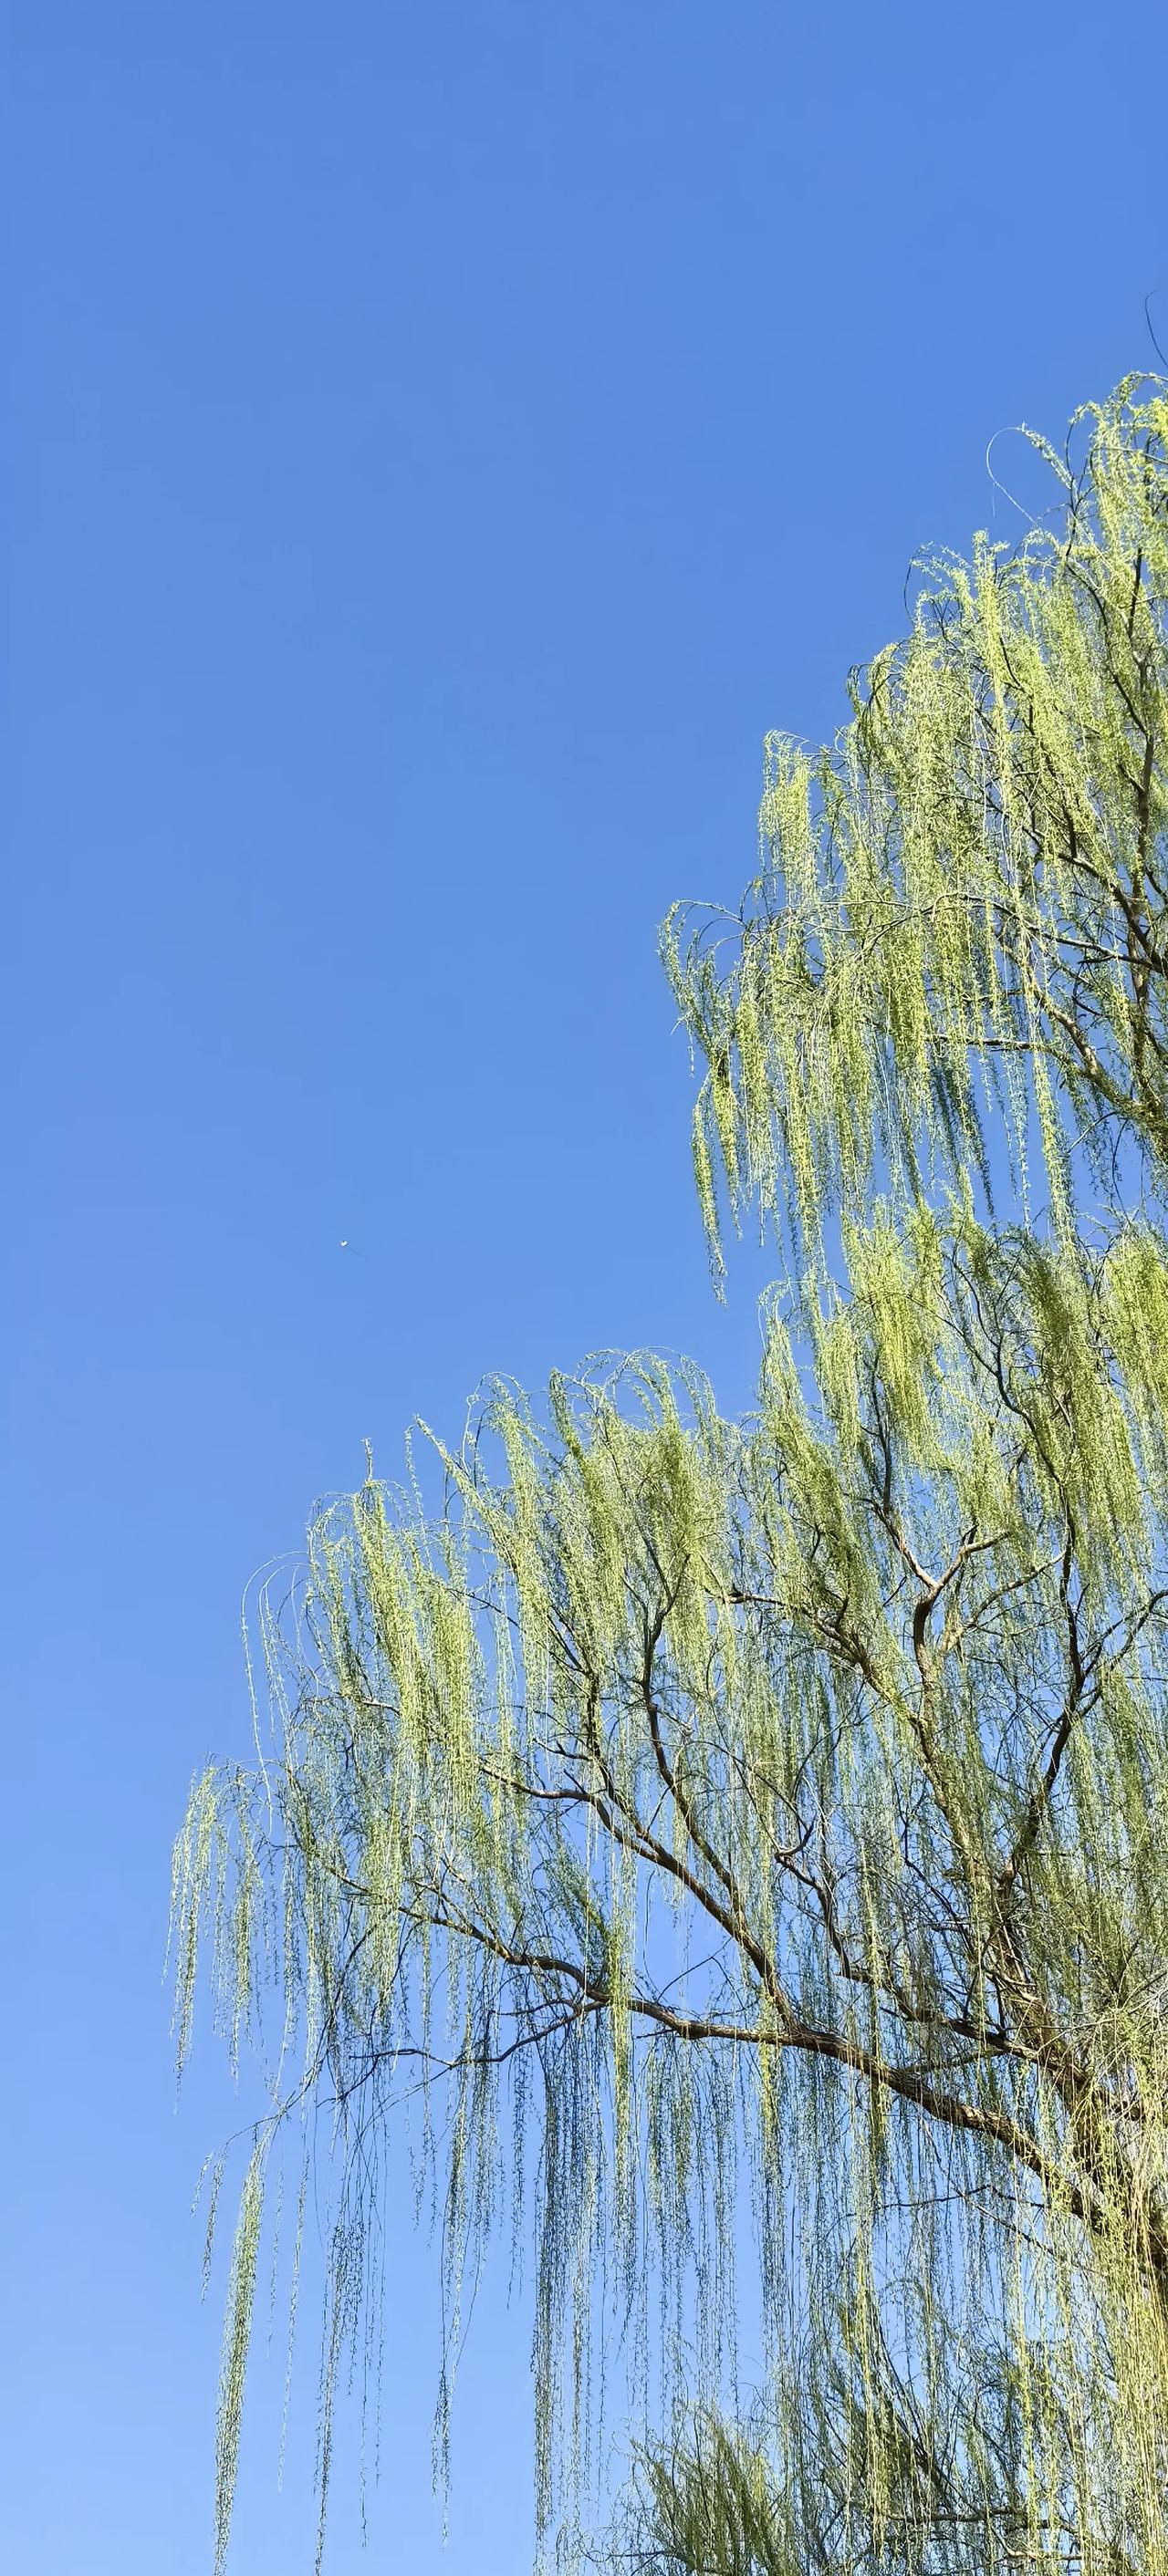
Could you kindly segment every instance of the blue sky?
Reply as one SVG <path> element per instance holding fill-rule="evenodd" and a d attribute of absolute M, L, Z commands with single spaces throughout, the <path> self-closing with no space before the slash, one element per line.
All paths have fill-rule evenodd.
<path fill-rule="evenodd" d="M 533 1382 L 601 1345 L 688 1348 L 741 1403 L 754 1370 L 756 1258 L 714 1306 L 688 1178 L 688 1068 L 655 959 L 655 923 L 675 894 L 734 900 L 751 869 L 762 734 L 835 725 L 845 669 L 896 630 L 913 549 L 1016 524 L 984 471 L 989 436 L 1022 417 L 1059 432 L 1072 405 L 1150 358 L 1144 295 L 1168 344 L 1168 248 L 1154 176 L 1168 33 L 1160 6 L 786 7 L 761 0 L 353 0 L 327 11 L 296 0 L 8 0 L 3 158 L 9 248 L 3 428 L 8 1025 L 5 1945 L 9 2082 L 2 2194 L 18 2328 L 8 2345 L 1 2539 L 20 2576 L 204 2576 L 219 2314 L 198 2304 L 200 2236 L 188 2208 L 201 2159 L 236 2120 L 226 2067 L 203 2035 L 176 2118 L 161 1970 L 170 1841 L 195 1764 L 249 1742 L 238 1605 L 251 1570 L 297 1543 L 314 1497 L 395 1465 L 415 1411 L 452 1433 L 485 1369 Z M 462 2374 L 447 2550 L 427 2475 L 437 2352 L 437 2257 L 402 2216 L 393 2251 L 382 2480 L 365 2561 L 352 2500 L 341 2498 L 328 2563 L 494 2576 L 526 2565 L 530 2528 L 530 2316 L 485 2282 Z M 310 2566 L 311 2349 L 282 2492 L 274 2491 L 280 2365 L 255 2371 L 233 2567 L 239 2576 Z"/>

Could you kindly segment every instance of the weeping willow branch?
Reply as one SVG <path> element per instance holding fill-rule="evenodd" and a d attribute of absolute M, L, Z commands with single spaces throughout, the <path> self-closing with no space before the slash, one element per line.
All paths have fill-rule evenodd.
<path fill-rule="evenodd" d="M 218 2456 L 219 2556 L 227 2547 L 260 2233 L 285 2148 L 331 2210 L 320 2481 L 327 2493 L 335 2389 L 349 2353 L 381 2351 L 382 2143 L 409 2118 L 419 2188 L 442 2212 L 449 2366 L 461 2339 L 461 2280 L 496 2233 L 534 2244 L 537 2485 L 542 2533 L 571 2525 L 603 2432 L 605 2386 L 622 2354 L 634 2414 L 656 2372 L 682 2408 L 666 2449 L 645 2452 L 621 2546 L 688 2576 L 794 2576 L 808 2567 L 933 2576 L 1015 2567 L 1168 2576 L 1168 1529 L 1168 1244 L 1156 1214 L 1168 1157 L 1165 1010 L 1165 405 L 1131 385 L 1080 421 L 1081 466 L 1048 456 L 1065 501 L 1062 530 L 930 569 L 913 635 L 856 684 L 852 726 L 818 761 L 774 747 L 763 811 L 764 859 L 729 964 L 675 918 L 666 942 L 685 1017 L 708 1065 L 698 1112 L 698 1178 L 712 1224 L 718 1159 L 732 1209 L 755 1193 L 803 1264 L 770 1303 L 756 1411 L 727 1422 L 700 1373 L 647 1357 L 552 1382 L 544 1406 L 489 1386 L 457 1452 L 434 1443 L 433 1510 L 370 1481 L 316 1519 L 294 1596 L 262 1610 L 275 1736 L 253 1773 L 213 1768 L 196 1782 L 174 1862 L 179 2058 L 205 1983 L 233 2051 L 278 2029 L 281 2053 L 243 2187 L 229 2290 Z M 736 2371 L 743 2255 L 754 2264 L 751 2338 L 768 2372 L 755 2439 L 716 2411 Z M 985 1108 L 999 1113 L 1018 1179 L 1011 1224 L 980 1208 Z M 1051 1221 L 1035 1216 L 1025 1154 L 1045 1155 Z"/>
<path fill-rule="evenodd" d="M 1064 505 L 1014 552 L 979 537 L 971 561 L 928 559 L 912 633 L 852 680 L 853 720 L 828 749 L 814 753 L 778 734 L 769 740 L 760 825 L 760 869 L 736 922 L 677 905 L 665 925 L 662 950 L 694 1049 L 707 1068 L 696 1110 L 695 1163 L 714 1256 L 719 1259 L 718 1176 L 735 1218 L 752 1196 L 788 1227 L 795 1249 L 816 1245 L 828 1210 L 861 1210 L 882 1157 L 913 1195 L 934 1178 L 968 1169 L 989 1178 L 984 1119 L 1003 1124 L 1023 1191 L 1029 1145 L 1038 1140 L 1057 1221 L 1074 1227 L 1066 1149 L 1085 1130 L 1099 1177 L 1118 1137 L 1143 1154 L 1157 1188 L 1168 1165 L 1168 953 L 1164 919 L 1168 749 L 1168 486 L 1164 392 L 1129 378 L 1110 401 L 1077 414 L 1064 455 L 1030 432 Z"/>

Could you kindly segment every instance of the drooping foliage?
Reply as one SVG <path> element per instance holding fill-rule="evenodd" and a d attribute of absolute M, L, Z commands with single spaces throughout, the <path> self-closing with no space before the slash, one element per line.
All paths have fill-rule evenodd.
<path fill-rule="evenodd" d="M 765 861 L 729 963 L 704 938 L 668 944 L 690 1029 L 707 1054 L 697 1165 L 710 1222 L 719 1156 L 733 1206 L 757 1193 L 802 1261 L 770 1301 L 757 1410 L 728 1423 L 699 1373 L 645 1358 L 555 1381 L 539 1411 L 502 1384 L 487 1390 L 456 1453 L 436 1445 L 440 1493 L 367 1484 L 313 1522 L 303 1580 L 264 1626 L 277 1729 L 251 1772 L 214 1769 L 196 1783 L 175 1860 L 181 2054 L 205 1953 L 232 2047 L 276 2021 L 281 2060 L 245 2172 L 229 2289 L 219 2439 L 219 2550 L 226 2546 L 268 2175 L 297 2136 L 332 2215 L 319 2468 L 327 2495 L 333 2393 L 349 2349 L 379 2347 L 382 2145 L 414 2108 L 414 2153 L 442 2211 L 452 2351 L 464 2267 L 494 2231 L 534 2243 L 537 2488 L 545 2531 L 577 2502 L 614 2359 L 664 2403 L 669 2442 L 644 2448 L 615 2547 L 674 2576 L 790 2576 L 809 2567 L 951 2576 L 1023 2565 L 1168 2576 L 1168 1690 L 1168 1242 L 1157 1217 L 1168 1139 L 1162 1007 L 1168 502 L 1162 396 L 1128 387 L 1078 425 L 1083 461 L 1062 466 L 1063 519 L 1018 550 L 932 569 L 911 641 L 873 666 L 846 735 L 817 762 L 775 751 L 763 811 Z M 754 2423 L 737 2431 L 717 2411 L 733 2384 L 742 2294 L 765 2370 Z M 1045 1223 L 1024 1188 L 1036 1140 L 1050 1176 Z"/>
<path fill-rule="evenodd" d="M 942 555 L 926 560 L 912 633 L 851 678 L 852 722 L 819 753 L 778 735 L 768 741 L 757 876 L 735 921 L 678 906 L 665 927 L 664 952 L 686 1024 L 707 1067 L 694 1124 L 700 1194 L 715 1247 L 718 1173 L 736 1213 L 752 1195 L 815 1243 L 827 1207 L 862 1209 L 882 1154 L 913 1196 L 940 1173 L 987 1168 L 988 1141 L 1009 1147 L 1024 1197 L 1028 1146 L 1040 1140 L 1054 1216 L 1072 1228 L 1075 1214 L 1066 1150 L 1079 1142 L 1105 1191 L 1116 1142 L 1134 1137 L 1160 1177 L 1168 1166 L 1168 1013 L 1165 887 L 1168 541 L 1165 458 L 1168 402 L 1130 379 L 1109 402 L 1076 415 L 1063 454 L 1029 432 L 1052 477 L 1057 509 L 1014 550 L 979 537 L 970 561 Z"/>

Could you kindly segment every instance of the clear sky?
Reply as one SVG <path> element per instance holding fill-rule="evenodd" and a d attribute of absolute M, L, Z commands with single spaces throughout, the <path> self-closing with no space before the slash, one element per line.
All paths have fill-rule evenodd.
<path fill-rule="evenodd" d="M 984 470 L 990 435 L 1023 417 L 1059 433 L 1073 404 L 1151 359 L 1144 295 L 1168 347 L 1168 242 L 1158 170 L 1168 19 L 1158 4 L 802 5 L 734 0 L 8 0 L 2 143 L 8 236 L 3 453 L 8 1030 L 6 1372 L 5 2222 L 16 2324 L 7 2341 L 0 2546 L 19 2576 L 203 2576 L 209 2567 L 211 2439 L 221 2279 L 199 2309 L 200 2232 L 188 2209 L 201 2158 L 236 2121 L 226 2067 L 203 2033 L 176 2118 L 161 1973 L 170 1841 L 195 1764 L 249 1743 L 238 1604 L 251 1570 L 297 1543 L 314 1497 L 361 1480 L 364 1436 L 389 1474 L 415 1411 L 452 1433 L 485 1369 L 538 1381 L 601 1345 L 689 1348 L 738 1404 L 753 1374 L 757 1259 L 715 1308 L 688 1179 L 688 1068 L 655 959 L 655 923 L 675 894 L 735 899 L 752 866 L 761 736 L 775 725 L 819 735 L 841 717 L 843 672 L 896 630 L 915 546 L 1018 525 Z M 427 2471 L 437 2348 L 436 2259 L 403 2208 L 393 2245 L 383 2462 L 370 2562 L 342 2496 L 328 2564 L 502 2576 L 528 2564 L 531 2314 L 485 2282 L 461 2380 L 446 2556 Z M 233 2572 L 287 2576 L 310 2566 L 311 2346 L 281 2495 L 274 2489 L 280 2363 L 254 2371 Z"/>

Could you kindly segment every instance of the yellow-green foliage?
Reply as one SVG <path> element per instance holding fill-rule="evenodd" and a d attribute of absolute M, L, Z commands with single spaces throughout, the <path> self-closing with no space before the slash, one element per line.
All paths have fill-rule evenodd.
<path fill-rule="evenodd" d="M 853 718 L 831 747 L 814 753 L 784 735 L 769 739 L 760 823 L 760 871 L 735 922 L 677 907 L 664 928 L 664 953 L 686 1025 L 707 1068 L 696 1112 L 696 1162 L 708 1229 L 717 1248 L 716 1169 L 720 1165 L 734 1215 L 751 1195 L 814 1242 L 829 1206 L 861 1207 L 880 1161 L 915 1189 L 954 1167 L 984 1168 L 984 1114 L 1003 1120 L 1022 1179 L 1029 1125 L 1043 1145 L 1051 1201 L 1068 1224 L 1065 1146 L 1085 1132 L 1102 1174 L 1118 1134 L 1134 1138 L 1160 1181 L 1168 1165 L 1168 1108 L 1164 840 L 1168 792 L 1168 401 L 1133 377 L 1108 402 L 1077 415 L 1063 456 L 1034 438 L 1051 474 L 1054 510 L 1015 551 L 979 537 L 972 558 L 928 557 L 912 632 L 852 679 Z"/>
<path fill-rule="evenodd" d="M 770 1303 L 757 1412 L 726 1422 L 700 1374 L 647 1357 L 553 1382 L 542 1410 L 503 1384 L 488 1389 L 456 1454 L 435 1443 L 435 1513 L 370 1481 L 314 1522 L 304 1579 L 285 1617 L 265 1624 L 278 1731 L 262 1765 L 199 1780 L 175 1861 L 179 2049 L 186 2050 L 206 1924 L 211 1975 L 231 2044 L 262 2025 L 275 1987 L 283 2066 L 246 2172 L 229 2292 L 219 2440 L 220 2548 L 226 2545 L 265 2182 L 285 2130 L 329 2112 L 316 2183 L 333 2208 L 320 2474 L 327 2489 L 334 2386 L 353 2345 L 380 2337 L 370 2136 L 413 2094 L 418 2165 L 444 2206 L 453 2351 L 462 2266 L 499 2227 L 534 2237 L 536 2452 L 545 2530 L 591 2457 L 602 2351 L 622 2342 L 635 2398 L 659 2361 L 686 2408 L 666 2452 L 646 2451 L 634 2500 L 664 2569 L 790 2576 L 811 2567 L 951 2576 L 1015 2567 L 1168 2576 L 1168 1863 L 1165 1858 L 1168 1562 L 1168 1243 L 1154 1216 L 1164 1137 L 1157 917 L 1163 866 L 1163 403 L 1124 390 L 1095 414 L 1063 530 L 934 581 L 910 643 L 878 664 L 848 735 L 818 764 L 776 752 L 764 820 L 782 867 L 763 880 L 728 984 L 699 949 L 677 971 L 711 1063 L 697 1163 L 792 1209 L 809 1267 Z M 1034 1117 L 1055 1179 L 1053 1223 L 977 1214 L 979 1127 L 971 1066 L 997 1063 L 1018 1154 Z M 740 2436 L 716 2415 L 736 2354 L 735 2241 L 756 2253 L 760 2424 Z M 1118 1160 L 1076 1151 L 1086 1119 L 1124 1125 L 1151 1195 L 1124 1208 Z M 838 1211 L 843 1285 L 831 1282 L 818 1219 Z"/>

